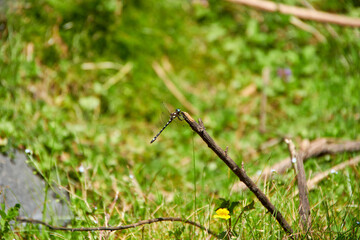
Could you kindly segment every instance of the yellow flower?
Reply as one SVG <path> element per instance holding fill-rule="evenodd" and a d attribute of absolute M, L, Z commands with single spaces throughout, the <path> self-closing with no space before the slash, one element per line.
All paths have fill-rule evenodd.
<path fill-rule="evenodd" d="M 215 218 L 219 218 L 224 219 L 226 220 L 230 218 L 229 211 L 225 208 L 221 208 L 216 211 L 216 215 L 212 216 Z"/>

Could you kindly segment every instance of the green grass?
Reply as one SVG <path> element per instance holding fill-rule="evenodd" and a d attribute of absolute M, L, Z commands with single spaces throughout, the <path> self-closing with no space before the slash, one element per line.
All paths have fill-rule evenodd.
<path fill-rule="evenodd" d="M 240 201 L 242 208 L 254 199 L 252 192 L 232 192 L 231 187 L 239 181 L 188 127 L 172 125 L 151 146 L 149 142 L 161 127 L 160 116 L 163 101 L 187 111 L 173 95 L 152 68 L 153 63 L 168 59 L 172 66 L 168 75 L 178 88 L 200 113 L 194 118 L 202 118 L 209 133 L 221 147 L 229 146 L 229 154 L 238 164 L 244 162 L 247 173 L 252 175 L 288 156 L 287 147 L 282 143 L 261 152 L 260 146 L 270 139 L 290 136 L 295 139 L 314 139 L 322 137 L 345 139 L 359 139 L 360 90 L 360 30 L 331 25 L 340 37 L 333 37 L 324 25 L 307 21 L 326 37 L 326 42 L 319 42 L 310 34 L 292 25 L 288 16 L 257 11 L 224 2 L 211 1 L 207 8 L 184 1 L 151 1 L 81 0 L 77 1 L 31 0 L 13 3 L 0 19 L 6 28 L 0 32 L 0 138 L 9 140 L 13 147 L 33 149 L 41 172 L 50 183 L 55 183 L 70 190 L 70 206 L 74 213 L 73 227 L 104 226 L 106 213 L 110 216 L 109 225 L 123 225 L 155 217 L 189 217 L 219 233 L 225 230 L 224 222 L 213 219 L 216 199 L 222 198 Z M 360 221 L 358 208 L 359 196 L 359 166 L 333 174 L 309 194 L 313 221 L 312 234 L 315 239 L 343 239 L 359 236 L 357 221 Z M 243 239 L 280 239 L 286 234 L 257 200 L 254 210 L 245 213 L 236 230 Z M 109 233 L 109 239 L 158 239 L 163 238 L 174 239 L 175 230 L 182 232 L 181 239 L 205 239 L 206 233 L 187 225 L 176 223 L 158 223 L 128 230 Z M 299 232 L 298 197 L 291 194 L 296 188 L 287 189 L 294 176 L 291 170 L 286 175 L 277 177 L 267 185 L 259 184 L 295 230 Z M 98 239 L 108 235 L 99 232 L 83 233 L 40 231 L 37 226 L 18 226 L 9 239 L 50 238 L 81 239 L 85 238 Z M 356 154 L 341 154 L 308 160 L 305 165 L 307 176 L 328 169 L 332 166 L 350 158 Z M 271 84 L 265 89 L 268 96 L 267 117 L 267 132 L 261 135 L 259 131 L 260 95 L 263 88 L 261 74 L 264 67 L 271 68 Z M 315 8 L 360 17 L 360 9 L 356 1 L 324 3 L 320 1 L 311 1 Z M 109 69 L 83 69 L 83 63 L 113 62 L 115 66 Z M 284 81 L 276 74 L 278 68 L 290 68 L 293 72 L 289 83 Z M 118 191 L 119 197 L 112 213 L 107 212 Z M 253 85 L 257 91 L 245 96 L 242 90 Z M 84 173 L 79 172 L 80 165 L 86 169 Z M 296 4 L 290 0 L 283 3 Z"/>

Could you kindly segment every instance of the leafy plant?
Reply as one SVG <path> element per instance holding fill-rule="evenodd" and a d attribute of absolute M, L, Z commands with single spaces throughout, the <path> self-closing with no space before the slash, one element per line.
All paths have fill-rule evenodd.
<path fill-rule="evenodd" d="M 1 216 L 0 223 L 0 235 L 1 239 L 7 239 L 4 237 L 8 235 L 7 234 L 11 233 L 11 227 L 10 222 L 12 221 L 16 221 L 16 218 L 19 214 L 20 204 L 15 204 L 15 206 L 11 207 L 6 211 L 5 208 L 5 204 L 3 203 L 1 203 L 0 216 Z"/>

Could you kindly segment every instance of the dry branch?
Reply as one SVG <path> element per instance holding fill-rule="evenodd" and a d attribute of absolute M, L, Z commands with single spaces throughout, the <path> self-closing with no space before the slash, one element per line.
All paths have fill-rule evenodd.
<path fill-rule="evenodd" d="M 53 230 L 72 231 L 70 232 L 79 231 L 112 231 L 123 230 L 131 228 L 134 228 L 142 225 L 154 223 L 159 222 L 169 221 L 174 222 L 181 222 L 193 225 L 205 231 L 213 236 L 217 238 L 219 238 L 219 236 L 215 233 L 203 226 L 195 222 L 188 220 L 180 218 L 168 217 L 158 218 L 146 220 L 143 220 L 133 224 L 113 227 L 86 227 L 76 228 L 62 227 L 54 226 L 42 221 L 34 219 L 29 219 L 20 217 L 16 217 L 17 221 L 21 222 L 25 222 L 35 224 L 40 224 L 45 226 Z"/>
<path fill-rule="evenodd" d="M 340 171 L 341 170 L 348 166 L 355 166 L 355 165 L 360 163 L 360 156 L 358 156 L 354 158 L 342 163 L 335 166 L 331 168 L 331 169 L 324 172 L 322 172 L 318 174 L 308 181 L 307 182 L 307 186 L 309 190 L 311 190 L 315 188 L 315 186 L 329 175 L 334 172 Z"/>
<path fill-rule="evenodd" d="M 355 152 L 360 151 L 360 141 L 346 141 L 335 143 L 333 139 L 327 139 L 321 138 L 309 143 L 306 147 L 302 150 L 305 154 L 303 158 L 304 162 L 313 157 L 316 157 L 327 154 L 337 154 L 345 152 Z M 286 158 L 272 166 L 264 169 L 260 176 L 253 176 L 251 177 L 254 181 L 258 179 L 270 179 L 272 174 L 274 171 L 280 174 L 286 173 L 287 169 L 291 168 L 291 163 L 290 158 Z M 245 190 L 248 188 L 242 184 L 234 187 L 239 190 Z"/>
<path fill-rule="evenodd" d="M 302 19 L 312 20 L 317 22 L 330 23 L 345 26 L 356 27 L 360 27 L 360 18 L 354 18 L 336 14 L 329 13 L 312 9 L 309 9 L 281 4 L 275 3 L 270 1 L 258 0 L 227 0 L 227 1 L 245 5 L 256 8 L 262 10 L 272 12 L 279 12 L 279 13 L 292 15 Z"/>
<path fill-rule="evenodd" d="M 235 174 L 255 195 L 266 209 L 274 216 L 284 230 L 288 233 L 293 233 L 293 230 L 282 215 L 269 200 L 267 197 L 247 175 L 244 169 L 239 167 L 229 156 L 224 150 L 219 147 L 206 131 L 201 119 L 199 119 L 199 125 L 187 112 L 182 112 L 183 117 L 193 130 L 199 135 L 212 151 L 214 151 L 217 155 Z"/>

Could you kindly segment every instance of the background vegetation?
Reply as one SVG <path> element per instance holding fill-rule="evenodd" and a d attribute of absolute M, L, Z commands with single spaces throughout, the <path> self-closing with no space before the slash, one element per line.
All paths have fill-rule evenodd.
<path fill-rule="evenodd" d="M 188 112 L 169 90 L 153 69 L 154 62 L 168 64 L 167 70 L 172 81 L 198 111 L 193 117 L 202 118 L 207 129 L 221 147 L 229 146 L 229 155 L 239 164 L 243 162 L 249 176 L 288 156 L 286 145 L 280 141 L 285 135 L 298 140 L 324 137 L 342 139 L 359 139 L 360 121 L 360 30 L 331 25 L 336 35 L 324 24 L 308 22 L 326 38 L 324 42 L 291 24 L 289 16 L 262 12 L 221 1 L 210 1 L 208 6 L 185 1 L 61 0 L 21 0 L 3 5 L 0 26 L 0 138 L 9 142 L 1 148 L 4 152 L 11 147 L 32 149 L 48 183 L 55 183 L 69 190 L 70 196 L 69 204 L 74 214 L 72 227 L 104 226 L 106 221 L 112 226 L 133 223 L 144 219 L 173 216 L 192 219 L 218 232 L 225 230 L 224 221 L 213 219 L 216 199 L 222 198 L 240 201 L 240 209 L 255 198 L 250 191 L 231 191 L 238 181 L 224 165 L 188 127 L 172 125 L 150 146 L 150 141 L 168 119 L 160 120 L 164 101 L 172 110 L 178 107 Z M 313 222 L 313 237 L 332 239 L 359 235 L 356 225 L 359 218 L 359 166 L 332 175 L 310 194 Z M 99 232 L 83 233 L 55 232 L 29 225 L 16 227 L 8 238 L 25 239 L 31 238 L 98 239 L 106 236 L 110 239 L 159 239 L 163 238 L 204 239 L 208 234 L 192 227 L 178 223 L 159 223 L 121 232 L 103 233 Z M 298 198 L 292 194 L 296 189 L 288 187 L 294 176 L 290 170 L 285 176 L 276 175 L 273 181 L 266 184 L 258 183 L 297 232 L 299 220 L 297 212 Z M 254 210 L 245 213 L 236 229 L 241 239 L 261 239 L 280 238 L 285 234 L 275 221 L 256 201 Z M 356 17 L 360 17 L 359 1 L 308 1 L 317 9 Z M 328 156 L 308 161 L 305 166 L 308 177 L 352 157 L 352 153 L 336 156 Z M 264 90 L 268 96 L 266 133 L 259 133 L 260 94 Z M 271 68 L 271 83 L 264 89 L 261 74 L 265 67 Z M 291 76 L 287 79 L 277 73 L 278 69 L 291 69 Z M 280 143 L 264 149 L 263 144 L 278 138 Z M 300 5 L 302 1 L 282 0 L 285 4 Z M 110 211 L 113 202 L 116 208 Z"/>

